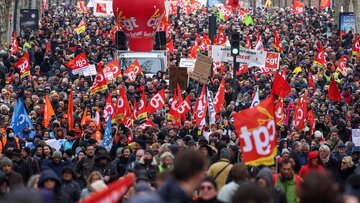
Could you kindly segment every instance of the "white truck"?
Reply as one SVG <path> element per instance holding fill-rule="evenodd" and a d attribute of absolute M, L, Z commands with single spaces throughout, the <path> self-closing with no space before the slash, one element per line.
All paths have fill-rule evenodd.
<path fill-rule="evenodd" d="M 143 71 L 147 76 L 151 76 L 156 74 L 159 71 L 165 72 L 167 69 L 167 59 L 166 50 L 156 50 L 149 52 L 134 52 L 123 50 L 119 50 L 118 49 L 117 54 L 121 69 L 124 70 L 136 59 L 138 60 Z"/>

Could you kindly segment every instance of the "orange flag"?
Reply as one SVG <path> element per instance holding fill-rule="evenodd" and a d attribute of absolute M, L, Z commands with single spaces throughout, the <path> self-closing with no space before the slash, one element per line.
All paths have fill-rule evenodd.
<path fill-rule="evenodd" d="M 73 109 L 73 94 L 71 90 L 70 92 L 68 106 L 68 115 L 67 113 L 68 119 L 68 124 L 69 130 L 73 129 L 74 122 Z"/>
<path fill-rule="evenodd" d="M 85 109 L 83 113 L 83 115 L 81 121 L 81 126 L 87 125 L 86 124 L 86 120 L 88 108 L 86 106 Z"/>
<path fill-rule="evenodd" d="M 49 99 L 48 95 L 46 95 L 45 107 L 44 112 L 44 125 L 47 129 L 49 125 L 50 124 L 51 116 L 54 116 L 55 114 Z"/>
<path fill-rule="evenodd" d="M 282 53 L 283 50 L 279 35 L 278 34 L 276 30 L 274 30 L 274 47 L 276 50 L 277 51 L 281 53 Z"/>

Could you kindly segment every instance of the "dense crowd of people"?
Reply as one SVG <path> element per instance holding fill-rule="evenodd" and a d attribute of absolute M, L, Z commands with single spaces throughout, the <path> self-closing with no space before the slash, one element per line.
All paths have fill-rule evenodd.
<path fill-rule="evenodd" d="M 236 112 L 250 107 L 254 93 L 258 87 L 260 100 L 270 96 L 273 74 L 263 74 L 259 68 L 250 67 L 248 73 L 237 75 L 234 87 L 231 66 L 226 63 L 223 71 L 214 71 L 208 81 L 207 87 L 215 95 L 221 80 L 225 77 L 225 104 L 213 123 L 207 122 L 204 128 L 198 128 L 190 112 L 179 124 L 169 120 L 167 116 L 172 96 L 166 81 L 168 72 L 160 72 L 152 77 L 139 74 L 134 82 L 128 82 L 126 77 L 119 77 L 108 86 L 108 90 L 90 96 L 89 90 L 93 82 L 90 77 L 73 75 L 65 63 L 84 51 L 90 63 L 103 65 L 114 59 L 116 49 L 110 33 L 114 26 L 114 18 L 95 17 L 92 12 L 82 13 L 77 7 L 69 6 L 53 6 L 44 11 L 39 30 L 23 30 L 18 35 L 20 51 L 11 56 L 7 44 L 0 45 L 0 97 L 1 152 L 0 195 L 13 201 L 26 197 L 29 202 L 76 202 L 104 189 L 111 183 L 129 173 L 135 173 L 136 179 L 133 185 L 122 198 L 122 202 L 239 202 L 347 202 L 360 200 L 360 148 L 352 140 L 352 130 L 360 127 L 359 81 L 360 73 L 359 59 L 351 54 L 355 34 L 351 30 L 340 37 L 332 11 L 325 12 L 306 7 L 302 15 L 293 15 L 290 8 L 272 8 L 270 22 L 266 22 L 268 9 L 250 10 L 255 26 L 244 26 L 236 11 L 225 23 L 218 21 L 217 26 L 223 28 L 228 38 L 234 29 L 240 32 L 242 40 L 240 45 L 244 46 L 248 35 L 254 48 L 257 36 L 260 32 L 265 50 L 275 51 L 273 29 L 277 30 L 283 46 L 279 73 L 286 67 L 286 79 L 291 86 L 291 93 L 284 99 L 285 107 L 290 103 L 295 104 L 302 94 L 309 94 L 307 108 L 313 110 L 316 122 L 314 134 L 310 133 L 311 126 L 307 123 L 305 129 L 299 132 L 293 126 L 294 105 L 290 106 L 288 123 L 277 127 L 278 153 L 274 167 L 256 167 L 244 164 L 232 115 Z M 103 113 L 108 92 L 115 103 L 121 87 L 125 87 L 129 101 L 140 101 L 143 89 L 148 98 L 164 88 L 167 100 L 166 107 L 149 115 L 147 119 L 151 119 L 157 128 L 139 128 L 143 121 L 137 119 L 130 129 L 122 123 L 112 124 L 112 146 L 109 151 L 100 145 L 106 126 L 106 120 L 101 116 L 99 127 L 94 121 L 97 108 Z M 187 58 L 197 33 L 201 42 L 203 34 L 208 34 L 209 27 L 208 16 L 213 11 L 209 9 L 191 14 L 181 13 L 180 17 L 170 15 L 171 33 L 175 48 L 174 53 L 168 53 L 169 66 L 177 66 L 182 58 Z M 19 97 L 23 99 L 34 128 L 27 127 L 16 135 L 10 126 L 16 101 Z M 19 70 L 13 66 L 26 52 L 30 55 L 31 75 L 20 79 Z M 321 41 L 326 51 L 327 70 L 312 64 L 317 50 L 316 41 Z M 189 94 L 193 107 L 202 90 L 198 83 L 191 80 L 182 95 L 184 99 Z M 334 77 L 341 92 L 341 101 L 335 102 L 326 97 L 331 77 Z M 46 94 L 50 98 L 55 114 L 48 128 L 44 128 L 44 107 Z M 70 130 L 67 121 L 67 107 L 71 90 L 74 94 L 74 128 Z M 346 55 L 347 76 L 337 72 L 338 62 L 342 55 Z M 87 23 L 86 31 L 78 35 L 74 30 L 84 17 Z M 58 149 L 52 148 L 48 140 L 65 140 Z M 315 88 L 309 87 L 307 79 L 310 72 L 314 77 Z M 50 51 L 46 46 L 50 41 Z M 85 124 L 80 122 L 85 117 Z M 236 102 L 232 97 L 236 94 Z"/>

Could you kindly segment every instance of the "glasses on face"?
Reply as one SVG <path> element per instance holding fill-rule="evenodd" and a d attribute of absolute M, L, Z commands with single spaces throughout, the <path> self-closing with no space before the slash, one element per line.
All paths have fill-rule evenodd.
<path fill-rule="evenodd" d="M 210 186 L 202 186 L 201 185 L 200 190 L 211 190 L 215 188 L 211 186 Z"/>
<path fill-rule="evenodd" d="M 346 164 L 346 162 L 341 162 L 341 164 Z"/>

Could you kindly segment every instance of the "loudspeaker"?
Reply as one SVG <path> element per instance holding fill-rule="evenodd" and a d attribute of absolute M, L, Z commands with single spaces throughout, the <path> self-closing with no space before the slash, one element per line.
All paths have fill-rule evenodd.
<path fill-rule="evenodd" d="M 156 31 L 155 37 L 154 50 L 166 50 L 166 32 L 164 31 L 158 31 L 157 33 Z"/>
<path fill-rule="evenodd" d="M 216 17 L 214 15 L 210 15 L 212 16 L 209 16 L 209 36 L 211 40 L 212 44 L 214 42 L 214 38 L 216 34 L 217 29 L 216 24 Z"/>
<path fill-rule="evenodd" d="M 117 31 L 116 34 L 115 38 L 116 44 L 116 49 L 119 50 L 126 50 L 128 49 L 127 44 L 127 38 L 124 32 L 122 31 Z"/>

